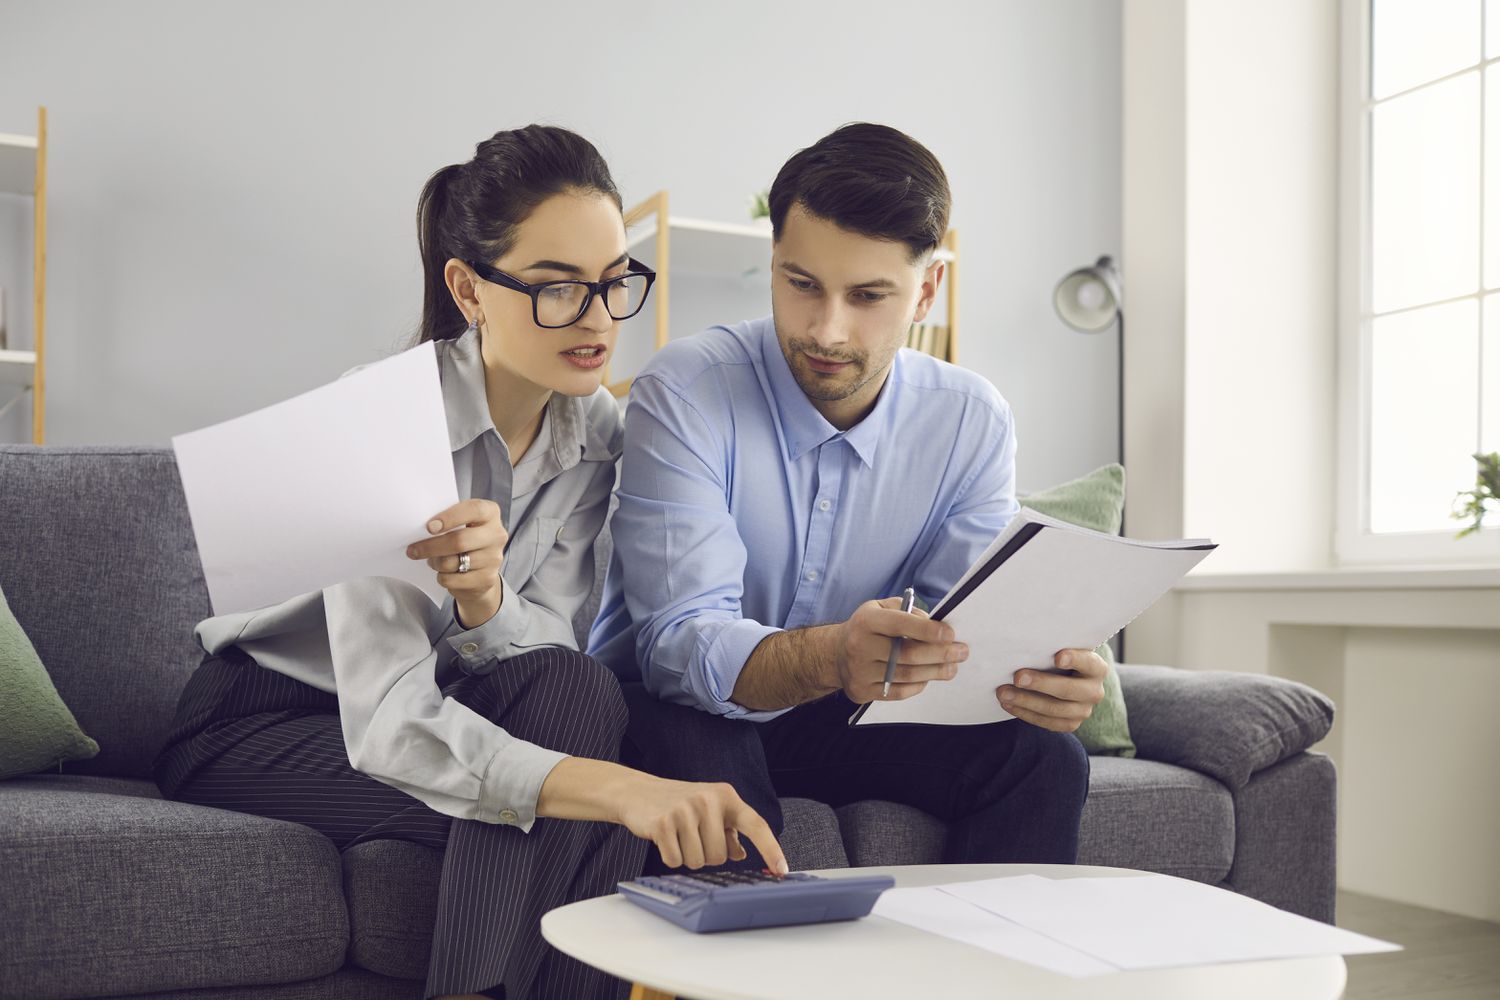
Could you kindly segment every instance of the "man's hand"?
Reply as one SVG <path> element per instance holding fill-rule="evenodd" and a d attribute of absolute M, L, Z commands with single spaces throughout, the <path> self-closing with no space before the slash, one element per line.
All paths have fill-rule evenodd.
<path fill-rule="evenodd" d="M 945 623 L 931 621 L 924 612 L 902 613 L 900 597 L 862 603 L 849 619 L 840 626 L 830 686 L 842 689 L 853 703 L 862 704 L 877 700 L 902 700 L 918 694 L 929 682 L 949 680 L 956 675 L 959 664 L 968 658 L 968 646 L 955 641 L 953 628 Z M 885 671 L 892 643 L 897 637 L 903 639 L 889 699 L 882 698 Z"/>
<path fill-rule="evenodd" d="M 1108 670 L 1106 662 L 1092 650 L 1070 649 L 1056 653 L 1055 662 L 1065 673 L 1057 674 L 1039 670 L 1024 669 L 1017 672 L 1014 685 L 1005 685 L 996 689 L 996 695 L 1003 708 L 1017 718 L 1042 728 L 1058 732 L 1075 732 L 1104 696 L 1104 683 Z"/>

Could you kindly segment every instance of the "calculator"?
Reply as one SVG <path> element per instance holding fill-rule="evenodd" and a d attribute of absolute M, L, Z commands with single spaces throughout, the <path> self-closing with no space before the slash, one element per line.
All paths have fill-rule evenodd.
<path fill-rule="evenodd" d="M 868 914 L 881 893 L 895 884 L 891 875 L 826 878 L 801 872 L 778 876 L 763 871 L 723 870 L 661 876 L 645 876 L 617 884 L 620 894 L 630 901 L 695 933 L 857 919 Z"/>

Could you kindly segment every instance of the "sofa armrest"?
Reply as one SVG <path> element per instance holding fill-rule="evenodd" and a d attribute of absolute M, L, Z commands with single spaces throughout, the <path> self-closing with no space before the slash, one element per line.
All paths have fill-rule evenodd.
<path fill-rule="evenodd" d="M 1207 774 L 1237 792 L 1247 784 L 1251 776 L 1308 748 L 1326 735 L 1332 723 L 1336 706 L 1325 695 L 1303 684 L 1272 676 L 1233 672 L 1184 670 L 1170 667 L 1124 664 L 1117 666 L 1137 756 L 1185 767 Z"/>

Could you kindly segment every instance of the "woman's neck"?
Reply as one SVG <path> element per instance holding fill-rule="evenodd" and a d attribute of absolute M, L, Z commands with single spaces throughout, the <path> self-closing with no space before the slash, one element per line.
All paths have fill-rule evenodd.
<path fill-rule="evenodd" d="M 538 435 L 548 402 L 554 390 L 539 386 L 510 372 L 487 365 L 485 375 L 487 402 L 494 426 L 506 445 L 513 466 L 519 463 Z"/>

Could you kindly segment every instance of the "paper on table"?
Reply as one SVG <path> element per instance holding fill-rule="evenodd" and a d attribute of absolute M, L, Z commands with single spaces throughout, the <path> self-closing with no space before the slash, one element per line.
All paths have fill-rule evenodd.
<path fill-rule="evenodd" d="M 1357 954 L 1401 950 L 1401 946 L 1361 935 L 1286 912 L 1238 893 L 1167 876 L 1145 874 L 1133 877 L 1050 879 L 1034 877 L 992 879 L 942 886 L 943 891 L 1124 970 L 1341 954 Z"/>
<path fill-rule="evenodd" d="M 1022 961 L 1068 976 L 1083 977 L 1119 971 L 1116 967 L 942 891 L 941 887 L 892 888 L 881 894 L 872 912 L 877 915 L 934 934 L 984 949 L 1014 960 Z"/>
<path fill-rule="evenodd" d="M 372 576 L 392 577 L 414 584 L 440 606 L 447 595 L 424 560 L 407 559 L 404 547 L 427 536 L 425 522 L 458 500 L 434 345 L 426 343 L 314 390 L 250 414 L 172 438 L 195 536 L 215 615 L 260 608 L 346 580 Z"/>

